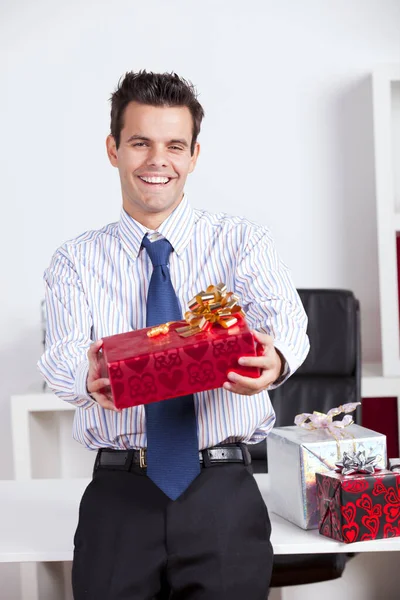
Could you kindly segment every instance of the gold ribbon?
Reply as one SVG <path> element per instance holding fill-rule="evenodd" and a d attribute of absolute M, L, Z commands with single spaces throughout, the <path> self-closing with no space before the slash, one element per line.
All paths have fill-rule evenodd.
<path fill-rule="evenodd" d="M 232 292 L 228 292 L 226 284 L 220 283 L 217 285 L 209 285 L 206 290 L 200 292 L 188 303 L 189 309 L 184 316 L 187 325 L 176 329 L 177 333 L 182 337 L 189 337 L 207 330 L 216 325 L 220 325 L 224 328 L 229 328 L 236 324 L 240 318 L 245 316 L 243 311 L 239 303 L 239 298 Z M 165 323 L 153 328 L 146 333 L 150 337 L 154 337 L 161 334 L 169 333 L 170 325 L 179 321 Z"/>

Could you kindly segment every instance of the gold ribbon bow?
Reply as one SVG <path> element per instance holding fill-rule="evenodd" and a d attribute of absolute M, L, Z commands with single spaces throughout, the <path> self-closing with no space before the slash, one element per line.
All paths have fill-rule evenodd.
<path fill-rule="evenodd" d="M 184 316 L 187 325 L 176 329 L 177 333 L 182 337 L 188 337 L 207 330 L 217 324 L 225 328 L 231 327 L 237 323 L 240 318 L 245 316 L 243 311 L 239 303 L 239 298 L 232 292 L 228 292 L 226 284 L 220 283 L 217 285 L 209 285 L 206 290 L 200 292 L 188 303 L 189 309 Z M 146 334 L 150 337 L 168 333 L 169 327 L 173 322 L 169 322 L 153 328 Z"/>

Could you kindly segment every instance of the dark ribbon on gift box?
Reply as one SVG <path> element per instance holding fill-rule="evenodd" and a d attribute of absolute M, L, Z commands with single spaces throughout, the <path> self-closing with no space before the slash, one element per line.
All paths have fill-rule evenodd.
<path fill-rule="evenodd" d="M 400 472 L 400 458 L 391 458 L 393 459 L 389 459 L 389 470 L 395 472 Z"/>
<path fill-rule="evenodd" d="M 329 495 L 328 497 L 324 496 L 323 498 L 324 506 L 324 513 L 322 518 L 320 522 L 319 530 L 322 531 L 328 529 L 329 537 L 334 537 L 332 529 L 333 529 L 333 514 L 334 510 L 332 510 L 335 495 L 337 490 L 340 485 L 340 482 L 333 481 L 331 483 Z"/>

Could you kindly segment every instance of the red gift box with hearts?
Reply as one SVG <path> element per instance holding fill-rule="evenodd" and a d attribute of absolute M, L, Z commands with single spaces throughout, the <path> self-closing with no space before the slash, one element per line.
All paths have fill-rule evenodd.
<path fill-rule="evenodd" d="M 255 378 L 260 376 L 260 369 L 253 367 L 245 367 L 238 364 L 238 358 L 244 356 L 257 356 L 257 344 L 244 318 L 240 318 L 234 325 L 226 328 L 216 325 L 206 331 L 200 331 L 189 337 L 183 337 L 176 331 L 186 323 L 180 322 L 170 324 L 168 333 L 149 337 L 148 332 L 155 328 L 147 328 L 103 338 L 102 348 L 115 406 L 121 409 L 221 387 L 227 380 L 227 371 L 233 371 L 242 375 Z"/>
<path fill-rule="evenodd" d="M 400 536 L 400 473 L 385 470 L 381 470 L 371 474 L 359 474 L 345 475 L 336 472 L 316 473 L 318 503 L 319 507 L 319 530 L 321 534 L 339 541 L 347 543 Z"/>

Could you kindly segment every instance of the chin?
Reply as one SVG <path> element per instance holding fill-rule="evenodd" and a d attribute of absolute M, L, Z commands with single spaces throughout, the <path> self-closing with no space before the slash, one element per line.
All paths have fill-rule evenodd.
<path fill-rule="evenodd" d="M 153 212 L 164 212 L 178 205 L 179 201 L 175 198 L 166 200 L 158 197 L 151 197 L 146 199 L 145 199 L 144 203 L 145 207 Z"/>

